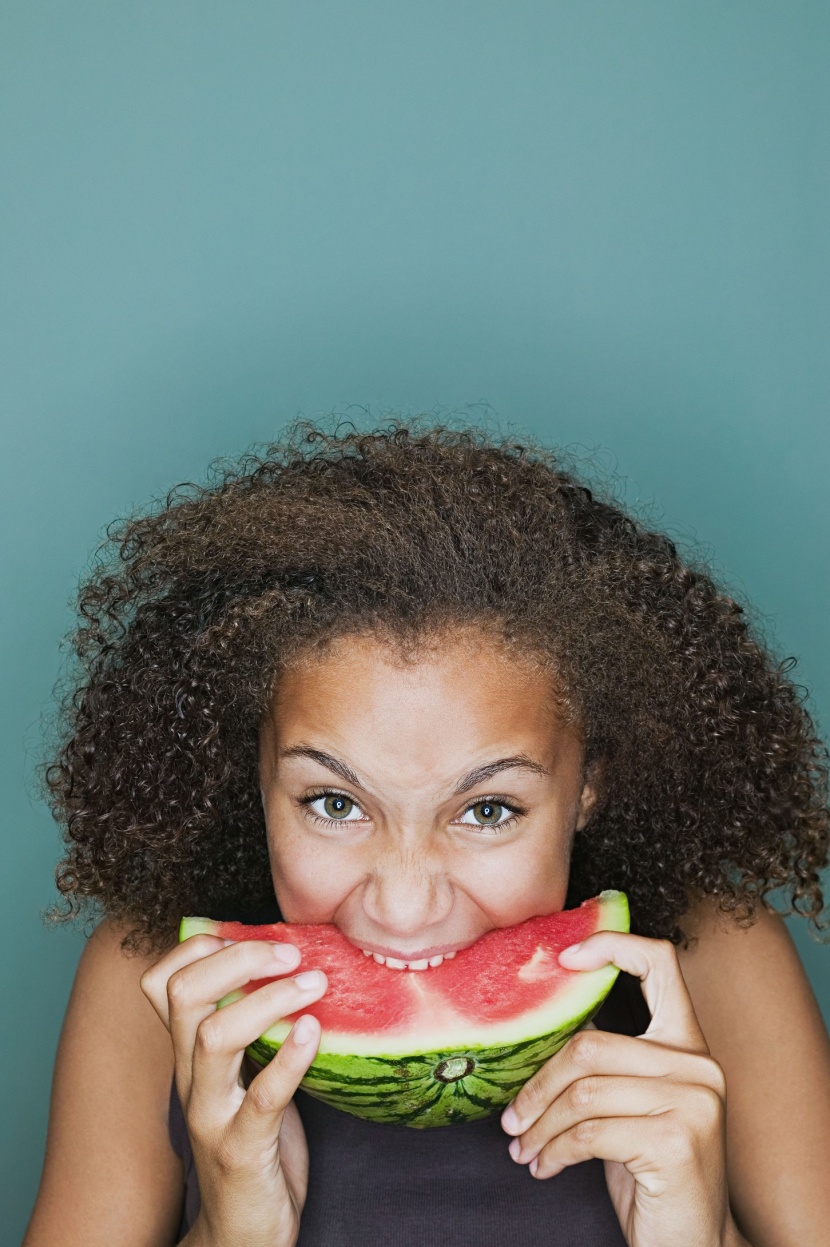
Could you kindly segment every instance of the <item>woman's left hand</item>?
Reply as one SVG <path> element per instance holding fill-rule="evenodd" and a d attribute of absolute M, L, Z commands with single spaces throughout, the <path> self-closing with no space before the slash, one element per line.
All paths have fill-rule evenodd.
<path fill-rule="evenodd" d="M 684 981 L 674 946 L 670 942 L 615 932 L 598 932 L 559 957 L 566 969 L 593 970 L 609 963 L 641 979 L 652 1022 L 642 1036 L 632 1037 L 586 1028 L 578 1033 L 527 1082 L 501 1116 L 504 1130 L 517 1136 L 510 1145 L 511 1156 L 539 1178 L 552 1177 L 566 1167 L 595 1157 L 603 1160 L 608 1191 L 628 1247 L 737 1247 L 745 1243 L 731 1217 L 726 1176 L 725 1119 L 726 1084 L 722 1068 L 711 1056 Z"/>

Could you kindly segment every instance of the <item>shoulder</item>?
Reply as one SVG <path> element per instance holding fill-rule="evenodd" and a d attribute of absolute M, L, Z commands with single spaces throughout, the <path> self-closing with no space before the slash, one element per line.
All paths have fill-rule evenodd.
<path fill-rule="evenodd" d="M 87 941 L 80 957 L 73 991 L 82 990 L 83 986 L 103 982 L 121 991 L 130 984 L 138 982 L 145 969 L 158 960 L 159 954 L 149 954 L 127 950 L 122 947 L 127 928 L 116 920 L 107 917 L 100 922 Z"/>
<path fill-rule="evenodd" d="M 725 1071 L 727 1090 L 727 1151 L 730 1197 L 743 1232 L 754 1247 L 787 1247 L 809 1241 L 818 1242 L 830 1217 L 830 1193 L 825 1179 L 830 1163 L 830 1044 L 819 1006 L 784 919 L 760 900 L 754 925 L 742 928 L 707 900 L 698 902 L 680 923 L 687 935 L 695 937 L 689 948 L 676 950 L 682 973 L 711 1053 Z"/>
<path fill-rule="evenodd" d="M 790 932 L 782 916 L 760 900 L 752 925 L 741 927 L 734 919 L 717 911 L 712 900 L 707 898 L 695 903 L 681 921 L 682 929 L 691 937 L 689 948 L 677 948 L 678 960 L 701 1023 L 708 1018 L 714 1034 L 721 1016 L 743 1014 L 749 1019 L 775 1002 L 793 1009 L 793 1017 L 812 1026 L 821 1021 L 820 1011 Z"/>
<path fill-rule="evenodd" d="M 45 1161 L 41 1186 L 25 1244 L 34 1247 L 57 1241 L 90 1247 L 118 1240 L 122 1246 L 173 1239 L 181 1198 L 181 1164 L 170 1146 L 167 1129 L 169 1098 L 174 1066 L 170 1036 L 141 990 L 140 976 L 158 957 L 127 954 L 121 948 L 124 930 L 111 920 L 104 920 L 88 941 L 80 959 L 61 1034 L 55 1065 Z"/>
<path fill-rule="evenodd" d="M 774 1057 L 781 1065 L 788 1055 L 812 1062 L 818 1075 L 830 1052 L 827 1033 L 817 1001 L 784 918 L 761 901 L 753 924 L 742 928 L 728 916 L 716 912 L 712 901 L 701 901 L 691 908 L 681 926 L 693 939 L 687 949 L 677 948 L 678 960 L 697 1015 L 713 1055 L 724 1065 L 733 1067 L 737 1086 L 740 1072 L 754 1068 L 761 1072 Z M 823 1071 L 830 1078 L 830 1066 Z"/>
<path fill-rule="evenodd" d="M 116 1046 L 121 1050 L 136 1050 L 132 1060 L 139 1059 L 142 1069 L 169 1084 L 173 1071 L 172 1047 L 168 1033 L 141 989 L 141 977 L 148 968 L 159 960 L 159 954 L 145 954 L 126 951 L 121 947 L 126 929 L 112 919 L 104 919 L 89 939 L 80 958 L 61 1039 L 61 1049 L 73 1047 L 76 1034 L 85 1047 L 97 1050 L 101 1058 L 113 1055 L 107 1050 Z"/>

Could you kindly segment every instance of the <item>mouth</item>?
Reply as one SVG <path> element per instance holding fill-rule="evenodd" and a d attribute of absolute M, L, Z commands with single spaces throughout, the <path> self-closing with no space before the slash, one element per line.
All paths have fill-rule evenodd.
<path fill-rule="evenodd" d="M 449 960 L 455 957 L 460 948 L 459 946 L 437 946 L 412 954 L 402 955 L 360 946 L 365 957 L 372 957 L 378 964 L 397 970 L 423 971 L 441 965 L 444 960 Z"/>

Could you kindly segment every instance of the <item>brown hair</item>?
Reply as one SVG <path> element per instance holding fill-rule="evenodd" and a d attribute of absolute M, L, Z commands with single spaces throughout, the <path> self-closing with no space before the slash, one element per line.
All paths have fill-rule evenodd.
<path fill-rule="evenodd" d="M 827 751 L 817 736 L 800 690 L 750 627 L 744 609 L 716 585 L 704 566 L 683 561 L 669 536 L 648 530 L 609 496 L 603 499 L 549 450 L 483 432 L 395 420 L 370 432 L 323 429 L 301 420 L 280 441 L 211 471 L 207 484 L 178 486 L 153 510 L 113 524 L 78 597 L 79 625 L 72 636 L 77 662 L 61 707 L 61 743 L 42 775 L 68 848 L 56 876 L 64 902 L 51 916 L 63 921 L 90 905 L 129 924 L 129 944 L 160 948 L 171 940 L 180 916 L 253 910 L 274 901 L 257 773 L 258 728 L 282 664 L 343 633 L 374 631 L 405 641 L 452 622 L 495 626 L 508 643 L 553 661 L 566 706 L 585 734 L 586 760 L 605 759 L 602 800 L 573 847 L 567 906 L 612 887 L 629 894 L 633 931 L 686 943 L 679 921 L 695 899 L 708 895 L 743 924 L 753 920 L 758 897 L 786 885 L 796 909 L 822 931 L 820 870 L 828 861 Z"/>

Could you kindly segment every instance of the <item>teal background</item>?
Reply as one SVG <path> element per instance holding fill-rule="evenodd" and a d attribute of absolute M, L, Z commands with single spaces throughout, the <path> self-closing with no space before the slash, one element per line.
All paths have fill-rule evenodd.
<path fill-rule="evenodd" d="M 34 1197 L 42 1156 L 52 1059 L 82 934 L 44 928 L 39 913 L 53 898 L 58 836 L 32 782 L 75 585 L 108 521 L 182 480 L 202 478 L 208 460 L 275 436 L 290 417 L 350 409 L 460 411 L 575 448 L 678 540 L 698 540 L 734 591 L 753 600 L 779 653 L 798 656 L 795 678 L 812 690 L 814 711 L 826 726 L 830 699 L 828 533 L 828 86 L 830 6 L 789 0 L 677 3 L 666 0 L 415 0 L 191 1 L 5 0 L 0 17 L 3 323 L 4 690 L 2 700 L 4 952 L 0 1196 L 7 1242 L 18 1241 Z M 830 1019 L 830 956 L 799 920 L 788 920 L 824 1012 Z"/>

